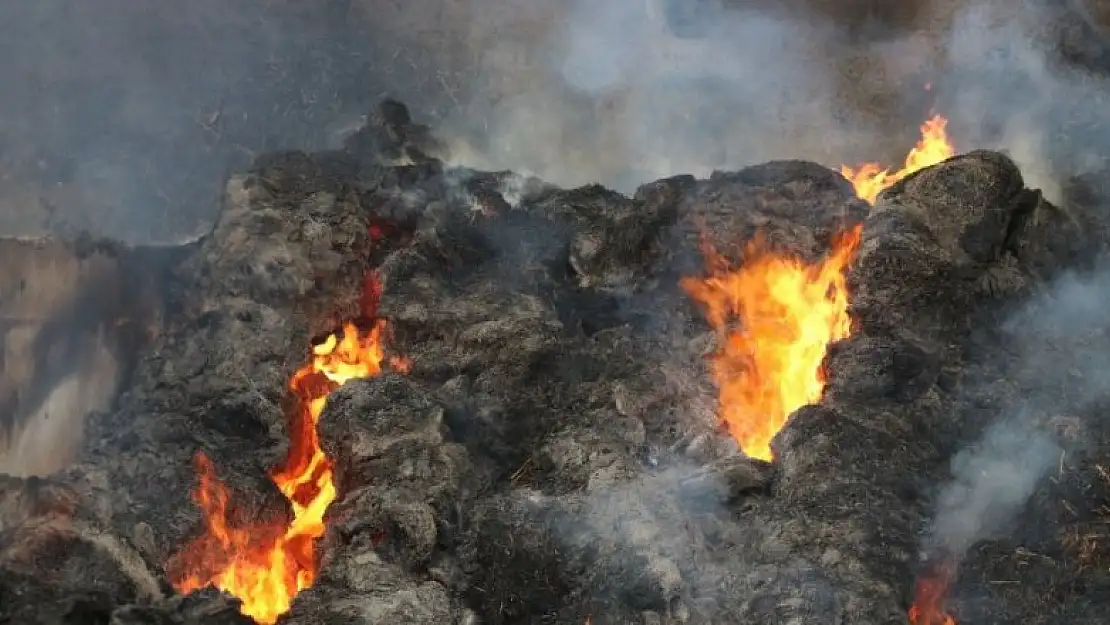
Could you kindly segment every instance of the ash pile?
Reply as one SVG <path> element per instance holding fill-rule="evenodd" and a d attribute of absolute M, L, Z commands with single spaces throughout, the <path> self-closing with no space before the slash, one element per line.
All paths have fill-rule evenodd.
<path fill-rule="evenodd" d="M 271 154 L 227 182 L 223 213 L 215 228 L 174 270 L 163 322 L 114 407 L 89 418 L 79 461 L 52 476 L 0 480 L 0 623 L 32 624 L 625 623 L 903 623 L 937 559 L 955 558 L 957 574 L 945 580 L 946 611 L 961 623 L 1097 623 L 1110 603 L 1110 545 L 1101 543 L 1099 509 L 1110 501 L 1109 450 L 1098 420 L 1100 394 L 1076 380 L 1108 340 L 1090 315 L 1034 314 L 1089 278 L 1107 241 L 1097 176 L 1072 180 L 1059 207 L 1025 186 L 1015 164 L 998 152 L 970 152 L 907 176 L 869 206 L 838 173 L 806 161 L 773 162 L 700 180 L 682 175 L 644 185 L 630 198 L 594 185 L 566 191 L 511 172 L 478 172 L 444 166 L 436 140 L 396 102 L 386 102 L 342 151 Z M 739 245 L 756 237 L 800 263 L 817 263 L 851 232 L 858 234 L 845 280 L 852 331 L 827 350 L 818 400 L 798 409 L 771 443 L 771 462 L 747 457 L 722 422 L 710 359 L 729 338 L 710 326 L 683 279 L 706 279 L 705 239 L 735 264 Z M 315 435 L 297 413 L 290 380 L 344 336 L 370 328 L 383 347 L 369 375 L 331 386 L 316 431 L 324 460 L 314 464 Z M 277 615 L 249 617 L 247 602 L 209 586 L 249 585 L 249 565 L 228 573 L 233 550 L 211 534 L 233 534 L 248 547 L 273 544 L 309 515 L 326 482 L 334 487 L 315 539 L 286 541 L 287 598 L 272 581 L 251 588 L 253 604 L 292 602 Z M 1012 477 L 983 485 L 960 480 L 986 449 L 994 463 L 970 474 Z M 278 477 L 295 468 L 312 479 L 287 491 Z"/>

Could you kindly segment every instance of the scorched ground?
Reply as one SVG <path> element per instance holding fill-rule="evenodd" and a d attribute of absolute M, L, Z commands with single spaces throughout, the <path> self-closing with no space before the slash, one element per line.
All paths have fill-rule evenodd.
<path fill-rule="evenodd" d="M 228 181 L 222 219 L 175 270 L 166 323 L 115 408 L 92 419 L 80 463 L 48 479 L 4 479 L 0 488 L 0 623 L 250 623 L 237 600 L 210 589 L 180 594 L 209 582 L 233 591 L 234 539 L 273 551 L 294 541 L 295 571 L 283 579 L 301 592 L 258 618 L 291 624 L 410 623 L 840 623 L 856 625 L 906 623 L 920 568 L 920 539 L 951 455 L 1024 390 L 1005 373 L 1016 363 L 995 322 L 1062 269 L 1083 267 L 1107 240 L 1094 179 L 1073 181 L 1061 208 L 1025 187 L 1014 164 L 996 152 L 971 152 L 894 180 L 871 207 L 837 171 L 802 161 L 773 162 L 700 180 L 681 176 L 649 183 L 629 198 L 596 186 L 563 190 L 521 176 L 446 168 L 420 140 L 428 135 L 390 104 L 340 152 L 272 154 Z M 754 239 L 810 268 L 836 257 L 845 233 L 857 232 L 843 286 L 851 326 L 820 363 L 822 389 L 769 441 L 770 462 L 749 459 L 722 420 L 711 355 L 723 345 L 681 279 L 707 276 L 703 248 L 711 244 L 723 266 L 743 270 L 742 245 Z M 1062 460 L 1057 479 L 1042 486 L 1008 538 L 978 545 L 963 560 L 943 603 L 960 623 L 1100 623 L 1107 605 L 1105 548 L 1095 537 L 1100 501 L 1098 470 L 1107 452 L 1095 444 L 1081 456 Z M 289 381 L 349 336 L 343 324 L 385 319 L 385 350 L 412 364 L 340 385 L 319 366 L 328 399 L 318 418 L 305 419 Z M 209 482 L 200 490 L 228 506 L 196 506 L 197 465 Z M 321 518 L 313 506 L 324 482 L 335 490 Z M 250 534 L 213 545 L 214 525 Z M 367 283 L 375 285 L 377 311 L 365 312 Z M 306 474 L 317 486 L 291 488 L 289 478 Z"/>

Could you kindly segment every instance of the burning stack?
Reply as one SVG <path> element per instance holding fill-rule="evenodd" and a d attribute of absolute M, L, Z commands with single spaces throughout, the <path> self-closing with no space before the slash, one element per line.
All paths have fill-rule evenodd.
<path fill-rule="evenodd" d="M 1106 241 L 1093 186 L 1075 184 L 1061 209 L 1026 187 L 1014 163 L 997 152 L 953 153 L 941 119 L 931 120 L 905 169 L 891 174 L 873 166 L 839 173 L 806 161 L 773 162 L 700 180 L 682 175 L 644 185 L 630 198 L 594 185 L 565 191 L 519 175 L 450 168 L 431 156 L 439 146 L 391 102 L 340 152 L 271 154 L 228 182 L 223 217 L 189 257 L 176 266 L 165 322 L 114 409 L 91 417 L 79 462 L 49 477 L 0 482 L 0 623 L 285 623 L 906 623 L 1099 622 L 1098 602 L 1079 600 L 1104 574 L 1069 564 L 1070 550 L 1057 534 L 1027 532 L 1021 549 L 982 531 L 1004 509 L 1019 529 L 1059 508 L 1060 488 L 1031 476 L 1021 497 L 973 497 L 980 509 L 942 489 L 952 455 L 983 435 L 983 449 L 1008 449 L 988 426 L 1027 392 L 1012 374 L 1022 362 L 1002 321 L 1064 270 L 1081 270 Z M 1068 464 L 1078 480 L 1093 474 L 1093 463 Z M 995 590 L 997 579 L 1009 580 L 1020 593 Z M 1068 436 L 1045 424 L 1043 436 Z"/>

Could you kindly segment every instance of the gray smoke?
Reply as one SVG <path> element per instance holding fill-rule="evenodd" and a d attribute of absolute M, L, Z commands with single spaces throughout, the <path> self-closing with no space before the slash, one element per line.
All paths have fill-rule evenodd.
<path fill-rule="evenodd" d="M 943 75 L 939 76 L 938 109 L 951 116 L 957 147 L 962 150 L 977 148 L 998 149 L 1009 153 L 1021 167 L 1028 185 L 1041 188 L 1051 201 L 1060 201 L 1059 182 L 1061 176 L 1081 173 L 1099 165 L 1095 154 L 1102 151 L 1110 139 L 1105 129 L 1092 133 L 1095 112 L 1110 92 L 1105 76 L 1098 76 L 1080 66 L 1063 62 L 1060 49 L 1062 22 L 1073 25 L 1083 22 L 1078 12 L 1070 12 L 1064 17 L 1052 3 L 1009 3 L 992 0 L 968 2 L 955 21 L 946 45 Z M 1079 36 L 1066 36 L 1080 46 Z"/>
<path fill-rule="evenodd" d="M 266 150 L 323 147 L 329 129 L 326 112 L 340 97 L 328 41 L 320 32 L 329 29 L 329 2 L 316 2 L 309 12 L 286 0 L 247 0 L 231 4 L 209 0 L 184 3 L 150 3 L 127 0 L 13 0 L 0 6 L 0 86 L 0 229 L 6 234 L 87 231 L 140 242 L 185 239 L 215 215 L 228 170 L 245 168 L 255 155 Z"/>
<path fill-rule="evenodd" d="M 1040 481 L 1055 464 L 1062 450 L 1046 435 L 1030 427 L 1020 418 L 994 422 L 975 445 L 958 453 L 951 462 L 952 480 L 939 495 L 931 548 L 958 555 L 963 554 L 975 543 L 993 537 L 1005 529 L 1025 504 Z"/>
<path fill-rule="evenodd" d="M 933 110 L 951 118 L 950 130 L 958 151 L 992 147 L 1010 152 L 1032 183 L 1052 199 L 1059 199 L 1057 178 L 1093 167 L 1092 155 L 1106 145 L 1110 136 L 1085 129 L 1109 91 L 1105 80 L 1061 61 L 1061 39 L 1083 46 L 1082 37 L 1057 33 L 1059 24 L 1083 22 L 1078 12 L 1062 18 L 1058 3 L 987 0 L 919 0 L 885 8 L 885 15 L 872 18 L 860 4 L 807 1 L 730 3 L 701 17 L 696 38 L 678 37 L 666 21 L 668 7 L 722 3 L 624 0 L 602 3 L 568 0 L 545 4 L 542 11 L 525 2 L 498 6 L 496 26 L 472 22 L 467 41 L 486 41 L 490 46 L 474 57 L 480 80 L 444 124 L 456 132 L 455 160 L 483 167 L 523 169 L 558 184 L 573 185 L 599 181 L 625 191 L 644 181 L 678 173 L 706 174 L 714 168 L 732 169 L 776 158 L 803 158 L 834 166 L 874 160 L 897 167 L 918 137 L 918 126 Z M 507 35 L 495 41 L 482 38 L 493 30 Z M 473 0 L 476 15 L 484 2 Z"/>
<path fill-rule="evenodd" d="M 1026 366 L 1019 373 L 1021 382 L 1029 388 L 1042 388 L 1067 398 L 1066 405 L 1038 406 L 1042 410 L 1063 410 L 1080 411 L 1110 394 L 1110 352 L 1105 347 L 1110 325 L 1110 266 L 1104 264 L 1089 274 L 1068 274 L 1058 279 L 1048 291 L 1033 300 L 1012 318 L 1004 328 L 1021 351 Z M 1032 402 L 1045 400 L 1033 395 Z"/>
<path fill-rule="evenodd" d="M 700 38 L 676 38 L 665 21 L 665 2 L 626 0 L 602 3 L 573 0 L 552 5 L 561 18 L 547 23 L 529 23 L 522 6 L 519 25 L 539 35 L 526 41 L 503 41 L 480 59 L 484 73 L 500 76 L 504 92 L 475 94 L 490 105 L 478 129 L 469 128 L 476 145 L 455 145 L 458 160 L 484 166 L 523 168 L 564 186 L 598 181 L 625 190 L 642 182 L 678 173 L 707 174 L 715 168 L 737 167 L 775 158 L 811 158 L 832 164 L 872 154 L 881 131 L 864 102 L 891 89 L 898 78 L 921 69 L 897 41 L 872 50 L 861 50 L 848 42 L 843 26 L 828 18 L 766 10 L 728 9 L 711 15 Z M 906 126 L 908 143 L 896 147 L 904 154 L 922 112 L 887 111 L 914 121 Z M 925 92 L 924 80 L 905 87 L 916 101 Z M 465 133 L 474 120 L 453 119 L 451 126 Z"/>
<path fill-rule="evenodd" d="M 1055 63 L 1057 38 L 1038 33 L 1053 15 L 1034 3 L 922 0 L 882 5 L 804 0 L 745 2 L 654 0 L 552 0 L 456 0 L 440 3 L 390 3 L 383 0 L 244 0 L 233 5 L 207 0 L 150 7 L 130 0 L 15 0 L 0 7 L 0 44 L 8 60 L 0 70 L 0 228 L 26 233 L 60 224 L 139 239 L 185 237 L 217 210 L 221 181 L 229 168 L 244 168 L 261 151 L 334 146 L 376 99 L 390 93 L 414 105 L 417 114 L 451 135 L 455 162 L 485 168 L 512 168 L 567 186 L 598 181 L 626 191 L 651 178 L 739 167 L 775 158 L 806 158 L 833 166 L 873 160 L 897 166 L 917 138 L 917 126 L 933 108 L 949 117 L 957 148 L 996 147 L 1010 150 L 1033 182 L 1054 196 L 1056 172 L 1077 173 L 1090 165 L 1089 154 L 1110 138 L 1093 132 L 1066 133 L 1068 124 L 1095 116 L 1107 92 L 1105 81 Z M 697 5 L 688 29 L 673 13 Z"/>
<path fill-rule="evenodd" d="M 952 479 L 940 492 L 928 550 L 935 554 L 940 551 L 959 557 L 977 542 L 993 538 L 1007 529 L 1044 478 L 1061 462 L 1063 455 L 1082 442 L 1058 438 L 1048 429 L 1058 417 L 1088 414 L 1094 404 L 1110 395 L 1110 352 L 1105 341 L 1110 329 L 1110 268 L 1105 266 L 1087 275 L 1069 274 L 1057 280 L 1050 289 L 1032 299 L 1004 325 L 1006 339 L 1022 360 L 1011 381 L 1022 389 L 1022 404 L 990 424 L 975 445 L 958 452 L 951 462 Z"/>

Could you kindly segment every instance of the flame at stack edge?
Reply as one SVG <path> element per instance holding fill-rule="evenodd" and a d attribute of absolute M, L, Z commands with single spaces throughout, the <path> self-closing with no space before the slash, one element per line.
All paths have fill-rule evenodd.
<path fill-rule="evenodd" d="M 295 402 L 287 423 L 289 446 L 284 463 L 270 471 L 270 477 L 291 506 L 291 521 L 266 519 L 244 521 L 236 519 L 230 491 L 219 478 L 212 460 L 201 450 L 194 457 L 198 484 L 193 495 L 203 514 L 205 531 L 172 557 L 167 568 L 175 589 L 183 595 L 211 585 L 241 600 L 240 612 L 260 625 L 274 625 L 280 617 L 291 609 L 294 596 L 315 583 L 318 568 L 314 543 L 326 533 L 325 514 L 338 495 L 332 462 L 320 445 L 317 427 L 330 394 L 351 380 L 376 376 L 387 366 L 392 370 L 407 373 L 412 363 L 403 356 L 387 356 L 384 346 L 388 322 L 376 316 L 383 285 L 375 271 L 368 271 L 364 277 L 359 303 L 363 319 L 370 320 L 368 326 L 349 321 L 311 348 L 309 361 L 292 374 L 287 387 Z M 391 224 L 375 221 L 368 226 L 371 245 L 382 238 Z"/>
<path fill-rule="evenodd" d="M 175 589 L 184 594 L 211 585 L 242 600 L 241 612 L 261 625 L 271 625 L 291 608 L 293 598 L 316 581 L 317 566 L 314 544 L 325 532 L 324 515 L 337 496 L 332 460 L 325 455 L 318 440 L 317 426 L 329 395 L 349 380 L 381 374 L 386 358 L 382 342 L 387 322 L 379 319 L 365 332 L 352 322 L 344 323 L 342 334 L 334 333 L 312 349 L 311 361 L 294 372 L 288 387 L 297 400 L 295 411 L 289 423 L 289 448 L 285 462 L 269 475 L 289 503 L 293 514 L 288 524 L 265 520 L 243 524 L 234 522 L 230 490 L 219 480 L 212 462 L 202 451 L 195 455 L 198 484 L 194 497 L 204 516 L 205 532 L 174 557 L 169 566 Z M 408 362 L 396 357 L 387 362 L 397 369 L 405 370 Z"/>

